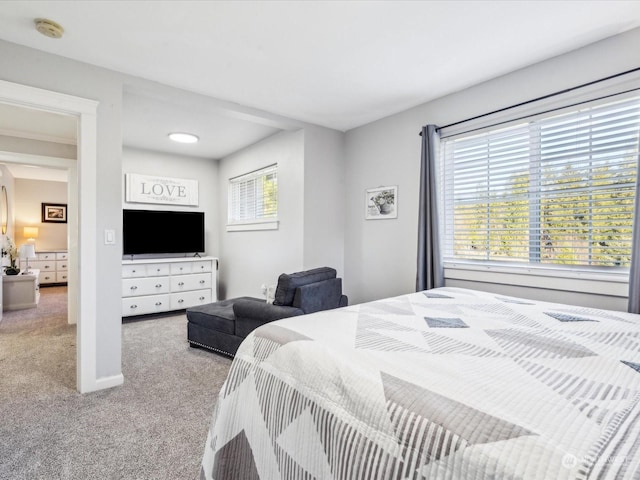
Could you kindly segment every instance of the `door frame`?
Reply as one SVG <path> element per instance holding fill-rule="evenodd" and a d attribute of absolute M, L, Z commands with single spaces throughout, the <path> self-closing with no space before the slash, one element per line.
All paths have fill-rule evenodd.
<path fill-rule="evenodd" d="M 97 197 L 96 193 L 97 169 L 97 101 L 0 80 L 0 102 L 45 111 L 77 117 L 77 157 L 76 168 L 69 169 L 68 230 L 69 263 L 72 267 L 69 272 L 69 298 L 68 309 L 69 321 L 77 323 L 76 372 L 76 387 L 80 394 L 118 385 L 123 382 L 123 376 L 119 375 L 98 380 L 97 375 L 97 313 L 96 309 L 97 291 Z"/>

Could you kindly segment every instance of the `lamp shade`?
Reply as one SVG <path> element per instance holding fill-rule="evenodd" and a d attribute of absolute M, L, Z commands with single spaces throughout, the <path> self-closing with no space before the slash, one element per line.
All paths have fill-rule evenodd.
<path fill-rule="evenodd" d="M 20 246 L 20 258 L 28 259 L 32 259 L 36 258 L 35 247 L 34 245 L 27 244 Z"/>
<path fill-rule="evenodd" d="M 29 239 L 34 239 L 38 237 L 39 230 L 38 227 L 32 227 L 26 226 L 24 227 L 23 228 L 23 237 Z"/>

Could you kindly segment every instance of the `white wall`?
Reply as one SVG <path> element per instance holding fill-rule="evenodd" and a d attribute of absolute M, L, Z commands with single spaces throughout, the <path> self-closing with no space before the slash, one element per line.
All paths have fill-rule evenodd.
<path fill-rule="evenodd" d="M 532 66 L 347 132 L 346 137 L 346 163 L 347 206 L 345 236 L 345 275 L 347 287 L 354 303 L 410 292 L 415 290 L 419 174 L 420 164 L 420 128 L 426 124 L 444 125 L 637 67 L 640 41 L 640 28 Z M 365 189 L 381 185 L 398 185 L 398 220 L 364 220 L 363 193 Z M 604 301 L 609 308 L 626 309 L 625 298 L 599 299 L 590 295 L 589 302 L 601 305 Z M 565 297 L 567 303 L 583 303 L 584 297 L 579 298 Z M 473 281 L 476 288 L 483 288 L 481 281 Z"/>
<path fill-rule="evenodd" d="M 39 228 L 38 237 L 35 243 L 37 251 L 60 250 L 67 250 L 67 223 L 41 223 L 41 203 L 67 204 L 67 198 L 68 186 L 66 182 L 22 179 L 18 177 L 15 181 L 15 193 L 14 197 L 15 213 L 15 241 L 18 246 L 27 242 L 22 234 L 24 226 L 34 226 Z"/>
<path fill-rule="evenodd" d="M 303 263 L 305 269 L 326 266 L 335 268 L 341 278 L 344 274 L 344 232 L 345 210 L 344 153 L 344 133 L 320 127 L 306 127 L 304 135 L 304 232 Z"/>
<path fill-rule="evenodd" d="M 220 225 L 220 251 L 219 294 L 221 299 L 242 296 L 261 297 L 261 284 L 276 284 L 278 276 L 282 273 L 302 270 L 304 266 L 303 258 L 304 196 L 304 131 L 295 131 L 276 134 L 220 161 L 219 169 L 218 201 Z M 278 214 L 279 226 L 278 230 L 226 232 L 228 179 L 274 164 L 278 163 Z"/>
<path fill-rule="evenodd" d="M 98 379 L 119 376 L 121 372 L 121 245 L 104 245 L 102 232 L 106 229 L 116 229 L 121 223 L 121 154 L 122 140 L 121 123 L 123 75 L 96 67 L 0 40 L 0 56 L 4 67 L 0 71 L 0 79 L 98 101 L 97 118 L 97 158 L 96 173 L 98 180 L 96 186 L 96 207 L 94 212 L 97 243 L 96 248 L 96 303 L 95 307 L 96 337 L 96 375 Z M 88 207 L 80 202 L 80 209 Z"/>
<path fill-rule="evenodd" d="M 27 154 L 34 155 L 39 155 L 62 158 L 73 159 L 77 159 L 77 149 L 76 145 L 71 145 L 37 140 L 20 138 L 4 135 L 0 135 L 0 151 L 4 151 Z"/>
<path fill-rule="evenodd" d="M 205 212 L 205 241 L 206 255 L 213 256 L 219 256 L 219 247 L 218 190 L 219 186 L 218 177 L 218 162 L 214 160 L 177 155 L 125 147 L 122 153 L 122 163 L 123 183 L 125 174 L 132 173 L 147 175 L 155 175 L 174 178 L 198 180 L 199 206 L 179 206 L 156 204 L 129 203 L 124 200 L 124 187 L 122 199 L 123 208 L 158 210 L 200 211 Z M 118 225 L 116 238 L 121 238 L 122 230 Z"/>

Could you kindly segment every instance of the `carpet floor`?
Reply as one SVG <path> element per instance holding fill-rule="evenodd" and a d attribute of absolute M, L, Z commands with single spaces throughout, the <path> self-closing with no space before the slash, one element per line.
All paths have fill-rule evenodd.
<path fill-rule="evenodd" d="M 186 318 L 184 314 L 123 322 L 122 365 L 125 382 L 123 386 L 83 395 L 75 391 L 76 328 L 66 322 L 66 287 L 41 288 L 41 301 L 37 308 L 4 313 L 0 326 L 0 479 L 119 479 L 162 480 L 197 479 L 206 436 L 217 396 L 230 366 L 230 360 L 207 351 L 190 348 L 186 340 Z"/>

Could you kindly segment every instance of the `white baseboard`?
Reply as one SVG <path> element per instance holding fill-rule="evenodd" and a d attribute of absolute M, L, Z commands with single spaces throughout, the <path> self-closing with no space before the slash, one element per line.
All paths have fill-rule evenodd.
<path fill-rule="evenodd" d="M 123 374 L 119 374 L 113 376 L 96 379 L 95 388 L 96 391 L 99 390 L 110 388 L 124 384 L 124 378 Z"/>

